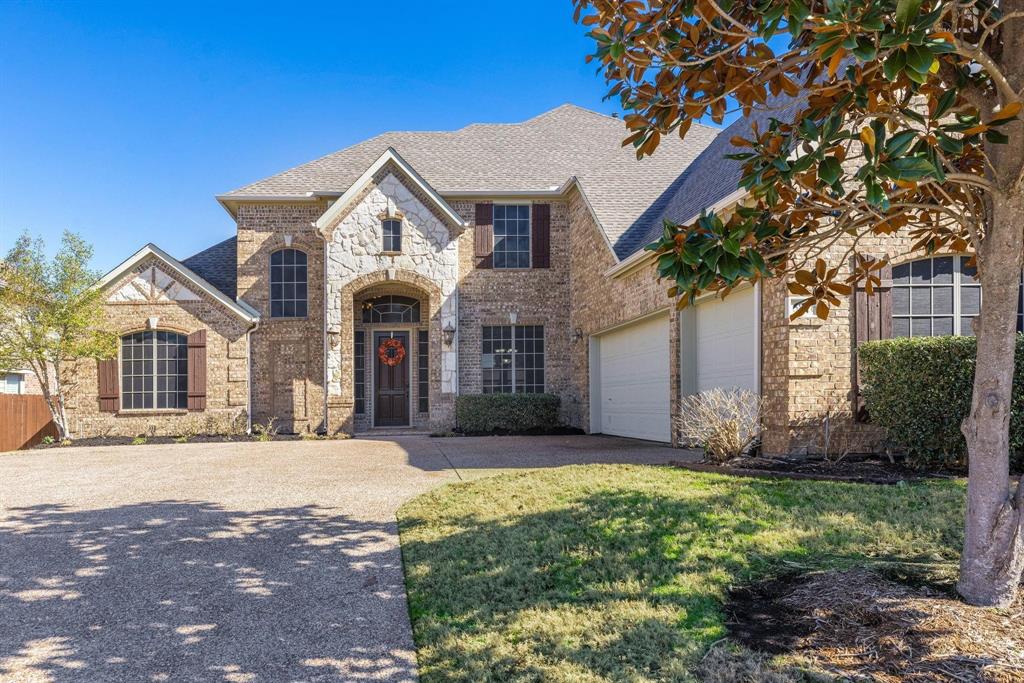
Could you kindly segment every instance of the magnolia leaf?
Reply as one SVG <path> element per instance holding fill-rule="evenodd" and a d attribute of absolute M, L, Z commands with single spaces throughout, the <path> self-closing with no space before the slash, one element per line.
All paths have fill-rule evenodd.
<path fill-rule="evenodd" d="M 906 33 L 913 19 L 915 19 L 919 13 L 922 2 L 922 0 L 898 0 L 894 17 L 896 28 L 902 33 Z"/>
<path fill-rule="evenodd" d="M 994 114 L 991 120 L 991 123 L 1007 121 L 1017 116 L 1022 108 L 1022 103 L 1019 101 L 1015 101 L 1010 103 Z"/>

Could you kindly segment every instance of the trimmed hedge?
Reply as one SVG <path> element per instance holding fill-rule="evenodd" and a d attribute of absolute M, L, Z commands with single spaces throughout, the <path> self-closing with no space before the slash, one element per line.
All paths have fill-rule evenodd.
<path fill-rule="evenodd" d="M 976 355 L 976 340 L 972 337 L 927 337 L 898 339 L 865 343 L 859 350 L 861 387 L 872 422 L 885 428 L 893 444 L 907 451 L 908 465 L 919 469 L 940 468 L 966 468 L 966 443 L 959 426 L 970 411 Z M 1010 432 L 1011 461 L 1014 468 L 1020 468 L 1024 461 L 1024 337 L 1018 334 Z"/>
<path fill-rule="evenodd" d="M 456 398 L 456 419 L 459 431 L 470 434 L 495 434 L 550 431 L 559 426 L 558 418 L 560 403 L 559 397 L 551 394 L 528 393 L 502 394 L 490 394 L 461 395 Z"/>

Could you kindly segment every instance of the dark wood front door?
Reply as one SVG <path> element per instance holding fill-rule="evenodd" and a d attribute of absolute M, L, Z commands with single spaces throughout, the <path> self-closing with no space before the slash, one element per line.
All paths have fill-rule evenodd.
<path fill-rule="evenodd" d="M 374 426 L 405 426 L 409 424 L 409 406 L 410 396 L 409 375 L 410 359 L 409 336 L 407 332 L 375 332 L 374 337 L 374 348 L 375 370 L 374 376 L 375 392 L 375 417 Z M 401 344 L 404 354 L 400 362 L 391 366 L 380 359 L 380 350 L 387 340 L 392 338 Z M 392 349 L 391 354 L 395 354 L 396 350 Z"/>

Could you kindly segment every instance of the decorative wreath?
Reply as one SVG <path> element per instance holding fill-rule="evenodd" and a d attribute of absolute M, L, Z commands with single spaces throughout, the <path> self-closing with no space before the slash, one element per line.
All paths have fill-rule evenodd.
<path fill-rule="evenodd" d="M 377 351 L 378 359 L 384 364 L 390 367 L 394 367 L 400 364 L 406 356 L 406 350 L 401 340 L 397 338 L 385 338 L 380 344 Z"/>

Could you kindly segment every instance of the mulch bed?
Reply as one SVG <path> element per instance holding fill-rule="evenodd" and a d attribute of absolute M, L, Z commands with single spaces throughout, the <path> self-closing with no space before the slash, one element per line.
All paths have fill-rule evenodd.
<path fill-rule="evenodd" d="M 110 446 L 131 445 L 135 437 L 91 437 L 72 440 L 71 446 L 75 447 L 86 446 Z M 244 434 L 235 436 L 215 435 L 197 435 L 189 438 L 186 443 L 211 443 L 253 441 L 255 438 Z M 146 438 L 145 445 L 156 444 L 165 444 L 180 443 L 173 437 L 154 436 Z M 278 434 L 273 437 L 272 441 L 296 441 L 302 439 L 301 435 L 295 434 Z M 31 449 L 42 449 L 67 448 L 56 442 L 51 444 L 37 444 Z"/>
<path fill-rule="evenodd" d="M 950 591 L 927 585 L 911 586 L 863 569 L 787 576 L 731 591 L 726 606 L 730 638 L 753 651 L 776 655 L 794 655 L 827 673 L 851 679 L 894 683 L 898 681 L 977 681 L 1004 683 L 1024 681 L 1024 594 L 1008 609 L 975 608 L 957 600 Z"/>
<path fill-rule="evenodd" d="M 674 461 L 669 464 L 688 470 L 747 476 L 811 480 L 820 480 L 883 484 L 891 484 L 929 479 L 963 477 L 965 473 L 946 471 L 921 472 L 907 467 L 898 460 L 894 462 L 885 457 L 872 454 L 850 455 L 840 459 L 829 460 L 819 456 L 782 456 L 778 457 L 742 456 L 720 464 L 708 463 L 689 463 Z"/>

